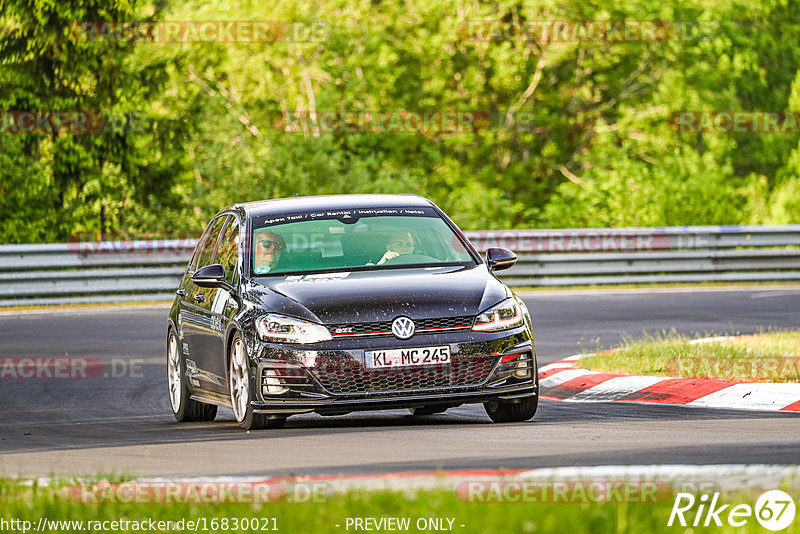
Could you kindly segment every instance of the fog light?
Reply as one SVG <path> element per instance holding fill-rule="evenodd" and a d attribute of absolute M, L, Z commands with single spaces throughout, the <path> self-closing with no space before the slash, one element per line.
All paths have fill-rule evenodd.
<path fill-rule="evenodd" d="M 531 369 L 530 358 L 522 358 L 516 366 L 517 371 L 514 371 L 514 375 L 518 378 L 530 378 L 531 374 Z"/>
<path fill-rule="evenodd" d="M 265 394 L 277 395 L 285 393 L 290 390 L 288 388 L 284 387 L 274 370 L 265 370 L 262 386 L 262 392 Z"/>
<path fill-rule="evenodd" d="M 529 378 L 531 375 L 531 370 L 527 359 L 525 359 L 516 364 L 516 369 L 513 374 L 515 377 L 522 378 Z"/>

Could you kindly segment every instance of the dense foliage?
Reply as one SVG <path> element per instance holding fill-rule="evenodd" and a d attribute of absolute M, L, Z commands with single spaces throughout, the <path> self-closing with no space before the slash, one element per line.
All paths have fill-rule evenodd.
<path fill-rule="evenodd" d="M 0 242 L 57 241 L 79 232 L 154 231 L 195 231 L 219 208 L 232 202 L 295 195 L 368 192 L 417 193 L 435 200 L 464 228 L 673 225 L 800 222 L 800 136 L 796 133 L 698 133 L 677 131 L 670 117 L 680 110 L 800 111 L 800 0 L 721 1 L 701 0 L 520 1 L 410 0 L 401 3 L 378 0 L 256 1 L 204 0 L 104 1 L 0 0 L 0 110 L 89 110 L 116 117 L 138 117 L 134 128 L 124 121 L 95 133 L 0 133 Z M 391 110 L 434 111 L 470 110 L 490 113 L 491 126 L 475 133 L 351 133 L 316 131 L 286 133 L 284 112 L 374 112 Z M 283 30 L 264 42 L 95 42 L 76 31 L 81 21 L 133 21 L 281 21 Z M 588 21 L 658 21 L 657 39 L 505 39 L 494 30 L 529 21 Z"/>

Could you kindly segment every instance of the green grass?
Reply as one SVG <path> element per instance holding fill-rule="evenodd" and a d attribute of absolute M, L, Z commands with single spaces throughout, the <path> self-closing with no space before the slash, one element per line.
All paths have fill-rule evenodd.
<path fill-rule="evenodd" d="M 411 493 L 381 492 L 351 492 L 333 495 L 319 502 L 308 503 L 282 502 L 262 504 L 120 504 L 114 503 L 86 504 L 70 496 L 63 486 L 59 488 L 24 485 L 10 481 L 0 481 L 0 519 L 29 521 L 35 526 L 42 516 L 50 520 L 92 521 L 137 520 L 172 521 L 187 520 L 204 521 L 208 531 L 227 532 L 259 531 L 273 532 L 261 529 L 267 519 L 275 518 L 278 531 L 295 534 L 354 532 L 353 528 L 346 529 L 347 517 L 409 517 L 412 526 L 407 532 L 419 532 L 414 525 L 418 518 L 453 518 L 453 533 L 625 533 L 690 532 L 681 527 L 666 527 L 674 500 L 673 494 L 662 495 L 654 502 L 612 503 L 478 503 L 461 501 L 454 491 L 444 489 Z M 745 528 L 722 527 L 700 528 L 697 532 L 711 531 L 724 533 L 767 532 L 751 517 Z M 723 493 L 720 500 L 725 503 L 754 505 L 759 492 Z M 233 518 L 260 518 L 259 529 L 231 529 Z M 785 532 L 791 533 L 800 532 L 800 520 L 796 520 Z M 792 489 L 791 494 L 796 502 L 800 502 L 800 493 Z M 57 532 L 73 532 L 77 529 L 62 526 Z M 228 530 L 222 526 L 222 518 L 228 518 Z M 211 529 L 215 518 L 217 529 Z M 116 531 L 135 531 L 130 528 Z"/>
<path fill-rule="evenodd" d="M 638 340 L 626 339 L 619 351 L 585 357 L 575 363 L 579 367 L 605 372 L 638 375 L 664 376 L 721 379 L 736 381 L 765 382 L 800 382 L 800 331 L 772 331 L 725 341 L 706 343 L 691 343 L 694 338 L 671 333 L 649 336 Z"/>

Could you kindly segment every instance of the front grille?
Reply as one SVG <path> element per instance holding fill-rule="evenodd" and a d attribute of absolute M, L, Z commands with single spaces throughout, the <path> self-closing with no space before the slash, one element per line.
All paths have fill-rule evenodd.
<path fill-rule="evenodd" d="M 326 325 L 334 337 L 383 336 L 391 336 L 391 321 L 382 321 L 378 322 Z M 433 332 L 446 329 L 454 330 L 471 328 L 473 324 L 473 317 L 469 316 L 461 316 L 459 317 L 449 317 L 422 319 L 415 319 L 415 332 L 422 333 Z"/>
<path fill-rule="evenodd" d="M 364 369 L 359 362 L 348 359 L 331 359 L 319 362 L 314 374 L 324 388 L 334 394 L 361 394 L 373 392 L 397 392 L 417 390 L 475 386 L 479 385 L 487 379 L 493 367 L 493 360 L 485 357 L 462 357 L 453 359 L 450 364 L 435 366 L 403 367 L 375 370 Z"/>

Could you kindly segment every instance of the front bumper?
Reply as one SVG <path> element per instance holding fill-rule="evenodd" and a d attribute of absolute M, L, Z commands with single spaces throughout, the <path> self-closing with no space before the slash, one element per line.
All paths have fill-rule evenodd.
<path fill-rule="evenodd" d="M 538 394 L 538 385 L 533 384 L 520 387 L 515 387 L 502 390 L 487 390 L 441 393 L 434 392 L 424 393 L 418 392 L 405 395 L 386 397 L 381 396 L 352 399 L 298 400 L 270 400 L 266 402 L 251 402 L 255 413 L 279 415 L 284 414 L 288 415 L 302 413 L 315 412 L 325 415 L 343 414 L 352 411 L 408 408 L 412 407 L 441 405 L 454 406 L 471 403 L 481 403 L 491 401 L 510 401 Z"/>
<path fill-rule="evenodd" d="M 509 401 L 538 394 L 537 368 L 532 338 L 526 327 L 510 331 L 492 334 L 479 333 L 441 334 L 422 336 L 403 342 L 390 338 L 362 340 L 335 341 L 316 351 L 257 342 L 251 352 L 251 384 L 258 397 L 251 404 L 255 412 L 274 415 L 313 412 L 324 414 L 337 414 L 360 410 L 389 409 L 439 405 L 446 406 L 493 401 Z M 405 367 L 377 370 L 364 369 L 364 350 L 384 348 L 404 348 L 449 345 L 452 363 L 439 366 Z"/>

